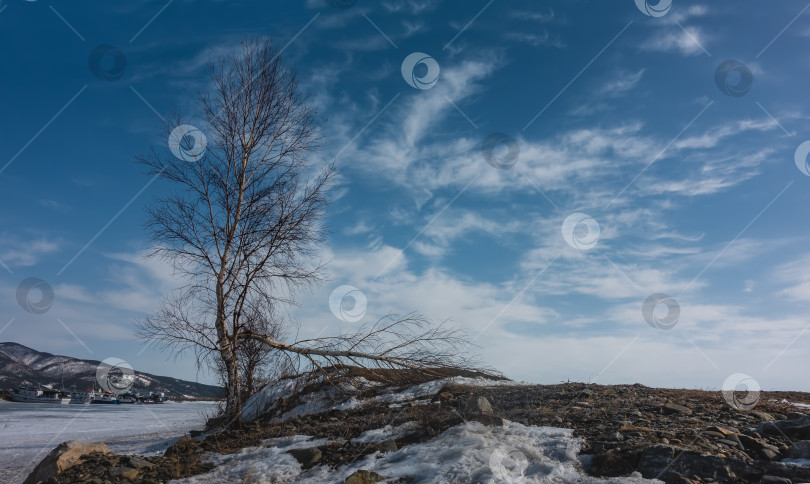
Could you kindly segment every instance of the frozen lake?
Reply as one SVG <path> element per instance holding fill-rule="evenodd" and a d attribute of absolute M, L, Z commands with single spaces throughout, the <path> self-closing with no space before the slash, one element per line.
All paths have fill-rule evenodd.
<path fill-rule="evenodd" d="M 152 454 L 160 453 L 191 429 L 202 429 L 205 419 L 215 412 L 216 402 L 197 402 L 169 403 L 158 405 L 70 405 L 13 403 L 0 400 L 0 483 L 20 483 L 39 461 L 51 450 L 61 442 L 69 440 L 79 440 L 106 443 L 113 452 L 123 453 Z"/>

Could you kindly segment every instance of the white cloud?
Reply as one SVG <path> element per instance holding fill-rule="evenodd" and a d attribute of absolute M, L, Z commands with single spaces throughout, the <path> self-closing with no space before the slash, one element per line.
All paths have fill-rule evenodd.
<path fill-rule="evenodd" d="M 810 253 L 802 255 L 797 259 L 779 266 L 775 268 L 773 276 L 777 282 L 785 286 L 778 294 L 787 299 L 795 301 L 806 302 L 810 302 Z"/>
<path fill-rule="evenodd" d="M 57 252 L 60 248 L 60 242 L 51 240 L 39 239 L 22 241 L 18 239 L 3 237 L 0 241 L 0 261 L 10 267 L 30 267 L 36 265 L 42 256 Z"/>
<path fill-rule="evenodd" d="M 616 97 L 624 94 L 635 88 L 635 87 L 641 79 L 646 69 L 641 69 L 635 72 L 624 71 L 619 73 L 614 79 L 602 86 L 599 93 L 612 97 Z"/>
<path fill-rule="evenodd" d="M 677 52 L 683 55 L 699 55 L 704 53 L 704 48 L 707 48 L 709 37 L 698 27 L 684 27 L 683 29 L 673 27 L 664 33 L 658 33 L 644 41 L 640 47 L 642 50 L 656 52 Z"/>
<path fill-rule="evenodd" d="M 548 46 L 558 48 L 564 48 L 566 45 L 558 34 L 552 34 L 545 29 L 540 32 L 523 32 L 507 31 L 503 34 L 506 39 L 528 44 L 532 46 Z"/>

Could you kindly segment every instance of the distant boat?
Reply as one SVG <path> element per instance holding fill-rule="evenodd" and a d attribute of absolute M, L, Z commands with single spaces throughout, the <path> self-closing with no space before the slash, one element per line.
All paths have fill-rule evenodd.
<path fill-rule="evenodd" d="M 92 390 L 85 390 L 84 392 L 74 391 L 70 393 L 70 397 L 69 404 L 89 404 L 93 401 L 95 394 Z"/>
<path fill-rule="evenodd" d="M 129 393 L 124 393 L 117 396 L 118 402 L 122 404 L 132 404 L 136 403 L 137 399 L 135 395 L 131 393 L 127 392 Z"/>
<path fill-rule="evenodd" d="M 111 392 L 95 392 L 93 398 L 91 402 L 93 404 L 120 404 L 115 394 Z"/>
<path fill-rule="evenodd" d="M 160 404 L 165 403 L 168 399 L 162 391 L 157 393 L 152 393 L 148 396 L 144 396 L 140 395 L 136 396 L 137 403 L 144 404 Z"/>
<path fill-rule="evenodd" d="M 14 402 L 33 403 L 41 403 L 66 404 L 70 401 L 70 397 L 64 396 L 64 393 L 58 390 L 47 389 L 41 390 L 31 388 L 22 387 L 12 390 L 10 397 Z"/>

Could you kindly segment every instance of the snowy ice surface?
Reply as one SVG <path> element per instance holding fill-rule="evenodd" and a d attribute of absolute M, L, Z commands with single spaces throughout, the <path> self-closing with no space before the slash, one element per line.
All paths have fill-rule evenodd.
<path fill-rule="evenodd" d="M 303 472 L 295 459 L 285 452 L 290 449 L 317 446 L 326 443 L 323 439 L 317 441 L 301 436 L 266 441 L 262 446 L 243 449 L 235 454 L 210 456 L 209 461 L 219 466 L 206 474 L 175 482 L 186 484 L 200 484 L 230 482 L 297 483 L 341 483 L 354 472 L 361 469 L 368 469 L 390 478 L 411 476 L 414 483 L 482 484 L 513 483 L 630 483 L 652 482 L 638 477 L 608 478 L 594 478 L 583 473 L 578 458 L 581 440 L 572 436 L 572 430 L 543 427 L 529 427 L 507 421 L 503 427 L 487 427 L 475 422 L 464 423 L 450 429 L 432 440 L 422 444 L 414 444 L 385 455 L 376 452 L 359 461 L 334 469 L 321 465 Z"/>
<path fill-rule="evenodd" d="M 202 428 L 206 417 L 214 413 L 216 402 L 198 402 L 168 403 L 160 405 L 68 405 L 2 402 L 0 406 L 0 482 L 7 483 L 21 482 L 43 457 L 61 442 L 72 440 L 105 442 L 113 452 L 146 455 L 160 454 L 177 439 L 192 429 Z"/>

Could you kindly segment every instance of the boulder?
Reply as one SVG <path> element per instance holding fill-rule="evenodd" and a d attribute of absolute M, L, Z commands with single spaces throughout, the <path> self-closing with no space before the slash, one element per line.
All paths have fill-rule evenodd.
<path fill-rule="evenodd" d="M 473 415 L 493 415 L 493 410 L 489 401 L 483 396 L 479 396 L 478 398 L 472 399 L 468 402 L 466 410 L 468 414 Z"/>
<path fill-rule="evenodd" d="M 367 470 L 358 470 L 349 476 L 344 482 L 344 484 L 374 484 L 382 481 L 387 478 L 375 472 Z"/>
<path fill-rule="evenodd" d="M 23 484 L 35 484 L 39 482 L 47 482 L 51 477 L 55 479 L 58 474 L 68 468 L 78 463 L 81 457 L 94 452 L 109 453 L 109 449 L 104 443 L 97 443 L 74 441 L 67 441 L 60 444 L 45 457 L 34 469 L 25 480 Z"/>
<path fill-rule="evenodd" d="M 757 432 L 762 435 L 778 435 L 783 434 L 789 437 L 795 437 L 801 439 L 806 439 L 810 438 L 810 416 L 803 414 L 791 414 L 791 418 L 761 423 L 757 428 Z"/>
<path fill-rule="evenodd" d="M 322 454 L 320 450 L 316 447 L 310 447 L 312 448 L 292 449 L 287 451 L 287 453 L 293 456 L 301 465 L 303 469 L 308 469 L 316 465 L 320 461 Z"/>

